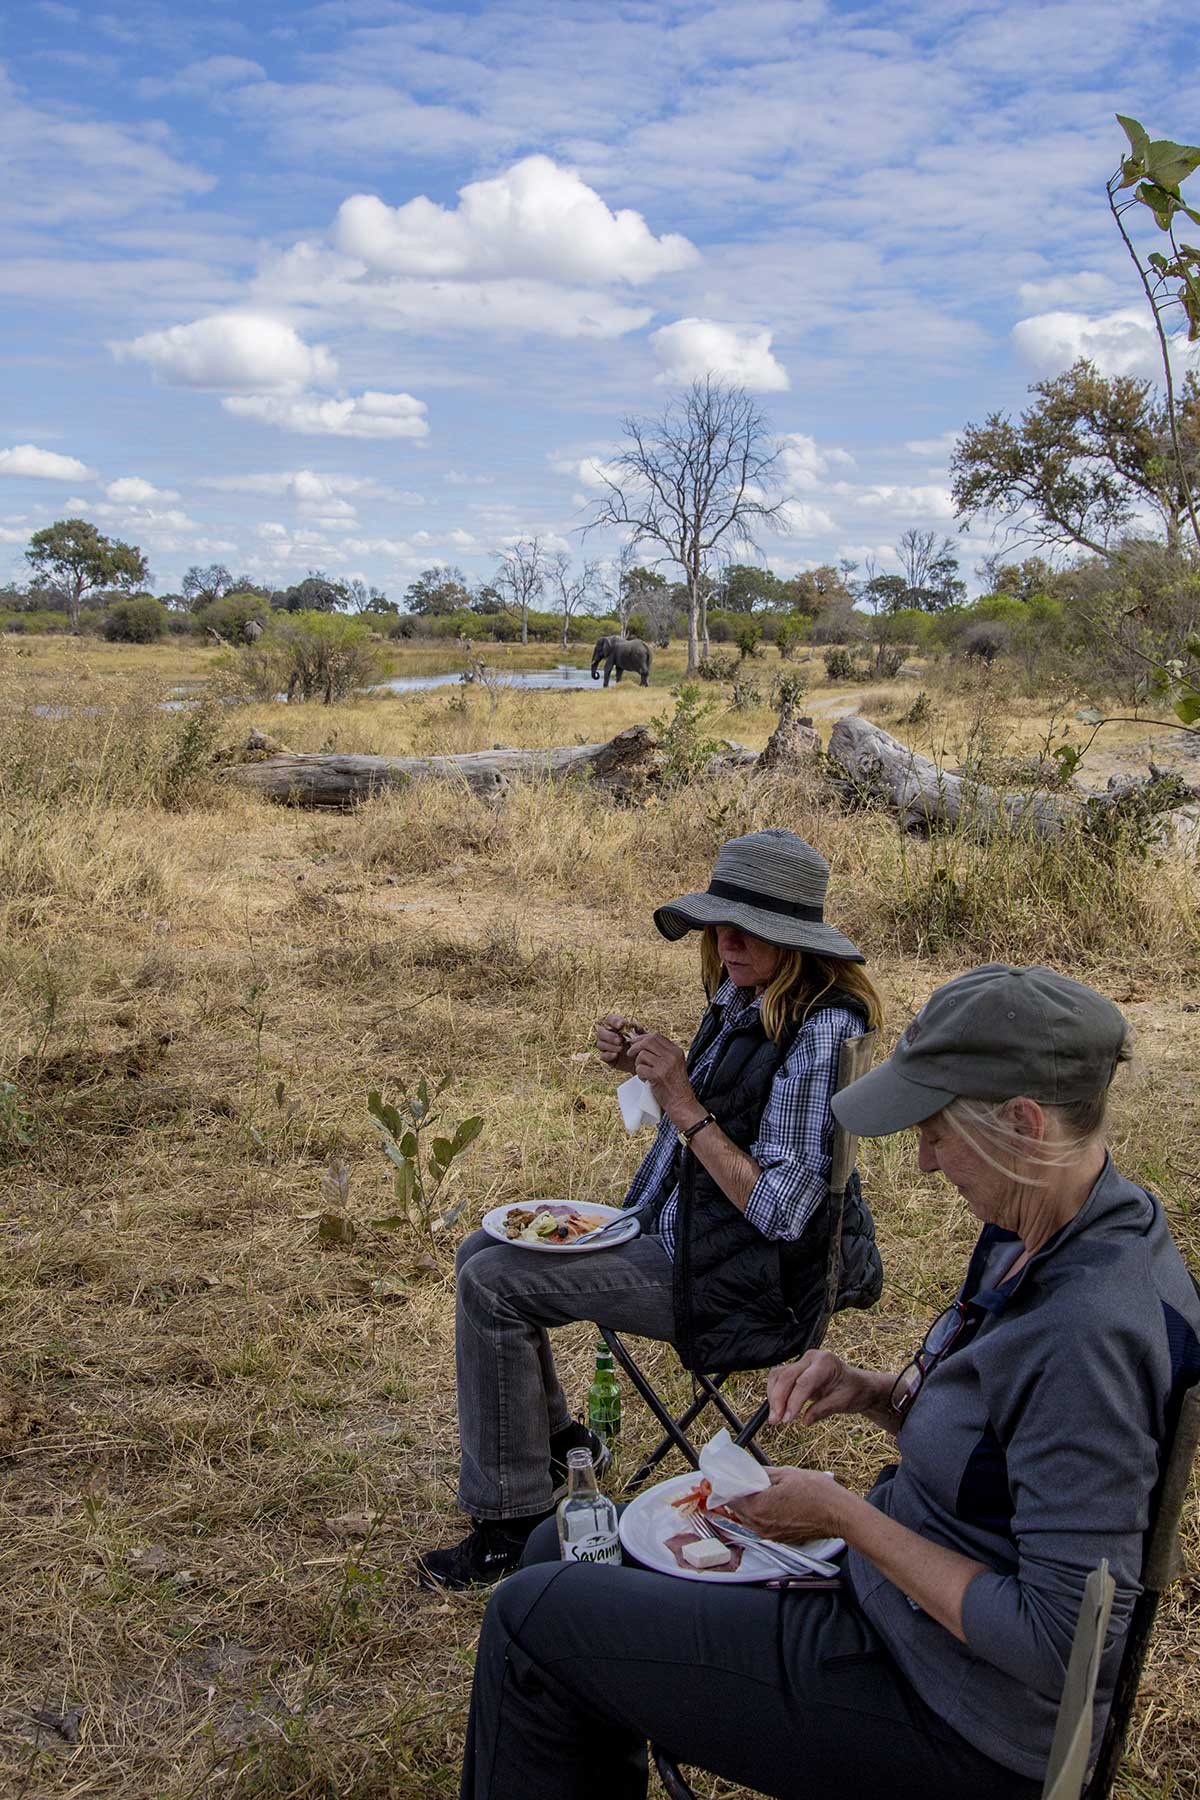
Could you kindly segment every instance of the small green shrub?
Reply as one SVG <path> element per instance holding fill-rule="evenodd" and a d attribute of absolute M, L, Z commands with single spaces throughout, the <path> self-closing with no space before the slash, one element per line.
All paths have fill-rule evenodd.
<path fill-rule="evenodd" d="M 168 627 L 168 614 L 162 603 L 149 595 L 137 595 L 111 603 L 104 613 L 101 626 L 102 635 L 109 641 L 136 643 L 156 642 L 164 636 Z"/>
<path fill-rule="evenodd" d="M 843 647 L 839 646 L 826 651 L 824 659 L 827 679 L 831 681 L 847 681 L 857 679 L 860 672 L 851 653 Z"/>
<path fill-rule="evenodd" d="M 438 1117 L 434 1106 L 452 1079 L 447 1076 L 436 1082 L 431 1092 L 427 1078 L 422 1076 L 411 1091 L 401 1082 L 399 1106 L 384 1102 L 378 1090 L 369 1093 L 368 1110 L 380 1136 L 381 1147 L 394 1169 L 394 1189 L 399 1208 L 398 1213 L 370 1221 L 376 1229 L 396 1230 L 406 1225 L 431 1242 L 435 1233 L 452 1225 L 462 1212 L 466 1196 L 450 1207 L 440 1206 L 439 1193 L 455 1159 L 468 1149 L 483 1130 L 484 1118 L 476 1116 L 461 1121 L 450 1136 L 434 1136 L 423 1160 L 421 1139 Z"/>
<path fill-rule="evenodd" d="M 739 660 L 743 661 L 760 655 L 760 645 L 762 637 L 762 627 L 756 622 L 746 621 L 736 628 L 734 638 L 739 654 Z"/>
<path fill-rule="evenodd" d="M 731 703 L 734 711 L 741 712 L 754 709 L 762 704 L 762 693 L 757 681 L 753 676 L 743 675 L 733 681 L 731 691 Z"/>
<path fill-rule="evenodd" d="M 703 773 L 709 762 L 720 750 L 720 741 L 706 734 L 705 724 L 719 708 L 716 701 L 702 699 L 698 683 L 684 683 L 672 693 L 676 703 L 673 715 L 662 714 L 651 718 L 650 726 L 665 757 L 664 778 L 668 785 L 686 785 Z"/>
<path fill-rule="evenodd" d="M 798 672 L 787 671 L 776 675 L 773 681 L 770 696 L 771 704 L 779 710 L 798 708 L 807 690 L 805 678 Z"/>
<path fill-rule="evenodd" d="M 739 659 L 729 654 L 716 653 L 702 658 L 698 666 L 697 672 L 701 680 L 712 682 L 723 682 L 733 680 L 737 670 Z"/>

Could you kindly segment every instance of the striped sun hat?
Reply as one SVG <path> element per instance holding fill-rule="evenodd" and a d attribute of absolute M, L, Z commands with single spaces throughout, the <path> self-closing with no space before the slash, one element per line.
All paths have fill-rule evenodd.
<path fill-rule="evenodd" d="M 830 867 L 821 855 L 790 830 L 770 828 L 727 841 L 720 850 L 708 890 L 685 895 L 654 911 L 655 925 L 670 941 L 709 925 L 729 924 L 780 947 L 806 949 L 820 954 L 861 963 L 866 959 L 849 939 L 824 921 L 823 908 Z"/>

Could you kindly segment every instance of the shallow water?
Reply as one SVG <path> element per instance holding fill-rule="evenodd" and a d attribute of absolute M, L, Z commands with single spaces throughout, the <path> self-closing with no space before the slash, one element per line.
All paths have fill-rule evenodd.
<path fill-rule="evenodd" d="M 593 685 L 588 668 L 561 664 L 550 670 L 493 670 L 496 685 L 501 687 L 568 691 L 588 688 Z M 368 691 L 374 693 L 389 691 L 397 693 L 414 692 L 446 685 L 463 683 L 462 670 L 450 670 L 434 674 L 415 676 L 396 676 L 374 686 Z M 463 685 L 472 686 L 479 685 L 472 681 Z M 599 678 L 595 685 L 601 687 Z"/>

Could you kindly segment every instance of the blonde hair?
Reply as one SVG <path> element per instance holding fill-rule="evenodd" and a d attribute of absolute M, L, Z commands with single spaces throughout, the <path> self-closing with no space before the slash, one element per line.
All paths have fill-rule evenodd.
<path fill-rule="evenodd" d="M 1013 1163 L 1020 1161 L 1039 1171 L 1050 1172 L 1071 1166 L 1081 1149 L 1101 1136 L 1106 1118 L 1108 1087 L 1072 1104 L 1042 1106 L 1042 1111 L 1060 1127 L 1056 1147 L 1032 1143 L 1005 1115 L 1013 1100 L 989 1101 L 958 1096 L 938 1115 L 990 1168 L 1023 1185 L 1042 1185 L 1042 1174 L 1021 1172 Z M 1117 1064 L 1129 1061 L 1133 1051 L 1128 1034 L 1117 1056 Z M 999 1154 L 993 1155 L 988 1145 Z"/>
<path fill-rule="evenodd" d="M 836 989 L 857 999 L 867 1012 L 867 1030 L 876 1028 L 882 1023 L 883 1011 L 881 999 L 861 964 L 808 951 L 780 946 L 780 961 L 761 998 L 760 1017 L 767 1035 L 779 1046 L 796 1023 L 801 1023 L 825 996 Z M 706 994 L 710 1000 L 726 973 L 717 945 L 716 927 L 706 926 L 701 933 L 701 971 Z"/>

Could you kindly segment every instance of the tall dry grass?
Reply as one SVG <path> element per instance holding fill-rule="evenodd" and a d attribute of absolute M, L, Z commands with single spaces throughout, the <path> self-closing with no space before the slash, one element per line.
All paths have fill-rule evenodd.
<path fill-rule="evenodd" d="M 483 1114 L 484 1134 L 462 1163 L 465 1223 L 502 1200 L 565 1194 L 598 1201 L 620 1193 L 643 1147 L 622 1130 L 607 1075 L 589 1054 L 594 1017 L 613 1004 L 684 1038 L 701 1003 L 694 945 L 660 941 L 648 921 L 653 903 L 704 882 L 722 839 L 765 823 L 792 825 L 832 859 L 831 915 L 868 950 L 896 1029 L 934 983 L 985 956 L 1051 957 L 1111 991 L 1138 1025 L 1139 1059 L 1118 1090 L 1113 1146 L 1123 1169 L 1161 1191 L 1183 1249 L 1198 1268 L 1200 1015 L 1188 1012 L 1197 963 L 1195 886 L 1157 853 L 901 839 L 881 814 L 841 812 L 817 785 L 729 778 L 626 809 L 589 790 L 524 785 L 493 810 L 448 785 L 409 789 L 345 817 L 263 808 L 211 783 L 207 764 L 178 781 L 181 717 L 157 711 L 157 685 L 118 694 L 105 673 L 96 709 L 38 713 L 0 682 L 0 906 L 0 1227 L 6 1334 L 0 1354 L 0 1588 L 10 1625 L 0 1649 L 0 1791 L 51 1800 L 195 1800 L 212 1793 L 265 1800 L 428 1800 L 453 1795 L 481 1598 L 423 1594 L 411 1578 L 414 1547 L 456 1534 L 450 1247 L 428 1268 L 413 1241 L 368 1226 L 389 1208 L 390 1185 L 364 1109 L 367 1090 L 444 1069 L 451 1115 Z M 880 1308 L 836 1322 L 835 1345 L 877 1365 L 900 1363 L 955 1285 L 973 1230 L 946 1192 L 916 1170 L 907 1144 L 882 1142 L 863 1153 L 889 1278 Z M 1121 1788 L 1122 1800 L 1174 1800 L 1198 1792 L 1195 1582 L 1176 1588 L 1157 1635 Z M 492 721 L 449 711 L 449 697 L 296 712 L 284 733 L 418 732 L 485 735 Z M 587 692 L 551 715 L 529 694 L 495 733 L 511 742 L 564 740 L 664 704 L 624 685 L 599 712 Z M 805 1441 L 785 1432 L 777 1449 L 864 1486 L 887 1449 L 867 1426 L 826 1425 Z M 585 1391 L 592 1332 L 562 1333 L 567 1392 Z M 334 1204 L 359 1226 L 351 1248 L 322 1250 L 316 1220 Z M 213 754 L 262 720 L 254 709 L 219 713 Z M 629 1397 L 625 1467 L 651 1436 Z M 349 1178 L 344 1202 L 327 1175 L 333 1164 Z"/>

